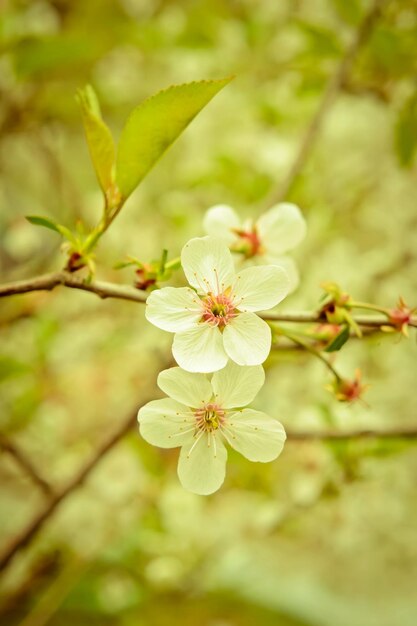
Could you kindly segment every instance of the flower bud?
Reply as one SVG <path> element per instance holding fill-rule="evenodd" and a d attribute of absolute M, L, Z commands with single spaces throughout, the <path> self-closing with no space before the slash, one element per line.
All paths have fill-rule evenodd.
<path fill-rule="evenodd" d="M 67 264 L 65 269 L 70 272 L 72 273 L 80 269 L 86 265 L 85 260 L 82 255 L 78 252 L 73 251 L 70 255 L 68 259 Z"/>
<path fill-rule="evenodd" d="M 134 285 L 137 289 L 145 291 L 149 288 L 155 286 L 157 281 L 157 275 L 151 265 L 147 264 L 143 264 L 143 266 L 139 268 L 135 271 L 136 277 Z"/>
<path fill-rule="evenodd" d="M 390 310 L 388 314 L 389 320 L 393 326 L 407 337 L 408 337 L 408 326 L 411 320 L 413 315 L 416 311 L 416 308 L 412 309 L 406 304 L 402 297 L 400 297 L 396 308 Z"/>
<path fill-rule="evenodd" d="M 363 385 L 361 382 L 361 372 L 358 368 L 353 379 L 345 379 L 343 378 L 335 380 L 333 384 L 328 389 L 333 392 L 336 398 L 341 402 L 346 402 L 350 403 L 360 399 L 368 387 L 368 385 Z"/>

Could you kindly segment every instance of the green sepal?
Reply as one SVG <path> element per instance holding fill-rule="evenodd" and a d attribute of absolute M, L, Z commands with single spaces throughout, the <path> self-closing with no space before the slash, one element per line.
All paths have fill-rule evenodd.
<path fill-rule="evenodd" d="M 137 259 L 133 257 L 128 257 L 126 261 L 120 261 L 116 263 L 113 265 L 113 269 L 118 270 L 126 268 L 126 267 L 135 266 L 142 270 L 144 264 Z"/>
<path fill-rule="evenodd" d="M 40 216 L 24 216 L 31 224 L 42 226 L 58 233 L 70 241 L 74 241 L 74 237 L 70 230 L 66 228 L 66 227 L 56 223 L 51 219 Z"/>
<path fill-rule="evenodd" d="M 26 219 L 32 224 L 42 226 L 59 233 L 60 232 L 57 224 L 51 220 L 50 219 L 39 216 L 25 216 Z"/>
<path fill-rule="evenodd" d="M 327 352 L 332 352 L 339 351 L 348 340 L 350 335 L 350 330 L 349 326 L 345 326 L 334 338 L 327 346 L 324 351 Z"/>

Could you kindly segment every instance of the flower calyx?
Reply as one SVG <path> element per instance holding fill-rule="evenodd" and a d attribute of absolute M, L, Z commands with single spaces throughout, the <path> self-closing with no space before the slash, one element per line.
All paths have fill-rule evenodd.
<path fill-rule="evenodd" d="M 334 394 L 337 400 L 341 402 L 351 403 L 358 400 L 362 400 L 362 396 L 369 386 L 369 385 L 361 383 L 361 371 L 357 368 L 353 379 L 344 379 L 346 378 L 335 379 L 332 385 L 325 387 Z"/>
<path fill-rule="evenodd" d="M 396 307 L 388 311 L 388 316 L 391 326 L 383 326 L 381 330 L 388 332 L 399 331 L 406 337 L 408 337 L 408 328 L 413 319 L 413 315 L 417 312 L 417 308 L 410 308 L 406 303 L 402 297 L 400 297 Z"/>
<path fill-rule="evenodd" d="M 245 259 L 249 259 L 256 256 L 261 256 L 264 252 L 264 246 L 262 245 L 260 237 L 257 230 L 256 225 L 255 225 L 248 229 L 232 229 L 232 230 L 238 238 L 238 241 L 234 242 L 230 248 L 232 252 L 240 253 L 244 255 Z"/>
<path fill-rule="evenodd" d="M 113 269 L 123 269 L 130 266 L 136 267 L 135 271 L 134 288 L 144 291 L 151 291 L 159 287 L 159 282 L 165 281 L 172 277 L 172 272 L 179 267 L 179 260 L 175 259 L 167 262 L 167 258 L 168 254 L 167 250 L 163 250 L 161 258 L 157 260 L 153 260 L 149 262 L 142 262 L 137 258 L 132 256 L 128 256 L 125 261 L 118 262 Z"/>
<path fill-rule="evenodd" d="M 323 297 L 323 303 L 319 311 L 319 316 L 330 324 L 333 325 L 348 325 L 358 337 L 362 337 L 362 332 L 350 313 L 350 306 L 352 302 L 351 296 L 347 293 L 342 291 L 340 287 L 336 283 L 330 282 L 326 282 L 321 284 L 322 289 L 326 292 Z"/>

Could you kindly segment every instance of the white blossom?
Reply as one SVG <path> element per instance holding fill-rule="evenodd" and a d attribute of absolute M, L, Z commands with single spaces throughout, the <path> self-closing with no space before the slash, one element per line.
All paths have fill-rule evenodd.
<path fill-rule="evenodd" d="M 231 253 L 225 244 L 213 237 L 191 239 L 183 248 L 181 256 L 182 267 L 191 287 L 176 288 L 168 287 L 153 291 L 148 297 L 146 309 L 146 318 L 156 326 L 166 331 L 174 333 L 173 354 L 178 364 L 184 369 L 191 372 L 212 372 L 224 368 L 229 358 L 240 365 L 259 365 L 265 361 L 271 349 L 271 331 L 269 325 L 254 312 L 272 308 L 286 296 L 289 290 L 289 279 L 284 269 L 272 265 L 247 268 L 236 274 L 234 268 Z"/>
<path fill-rule="evenodd" d="M 299 282 L 298 269 L 293 259 L 285 253 L 294 249 L 304 239 L 306 232 L 306 223 L 299 208 L 295 204 L 287 203 L 281 203 L 274 206 L 262 215 L 258 220 L 242 222 L 237 213 L 228 205 L 216 205 L 207 210 L 204 220 L 204 228 L 207 234 L 221 239 L 232 251 L 241 252 L 246 259 L 253 263 L 272 264 L 284 267 L 290 279 L 290 291 L 294 290 Z"/>
<path fill-rule="evenodd" d="M 204 374 L 187 372 L 177 366 L 159 373 L 158 386 L 170 397 L 149 402 L 139 410 L 138 417 L 141 436 L 151 444 L 164 448 L 181 447 L 178 466 L 178 476 L 184 488 L 201 495 L 207 495 L 219 489 L 224 480 L 227 455 L 226 443 L 252 461 L 267 462 L 274 460 L 282 451 L 286 436 L 283 426 L 276 420 L 264 413 L 243 407 L 252 401 L 264 383 L 265 376 L 262 366 L 240 367 L 230 361 L 225 368 L 212 374 L 211 380 Z"/>

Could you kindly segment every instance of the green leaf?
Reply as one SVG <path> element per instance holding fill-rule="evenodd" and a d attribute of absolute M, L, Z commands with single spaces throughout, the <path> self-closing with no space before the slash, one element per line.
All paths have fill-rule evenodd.
<path fill-rule="evenodd" d="M 28 221 L 33 224 L 45 227 L 58 233 L 70 241 L 75 242 L 74 237 L 70 230 L 64 226 L 56 223 L 51 219 L 40 216 L 25 216 Z"/>
<path fill-rule="evenodd" d="M 193 119 L 204 107 L 224 86 L 230 82 L 231 78 L 219 80 L 195 82 L 172 87 L 160 92 L 146 100 L 134 109 L 127 121 L 122 133 L 119 145 L 116 163 L 116 182 L 124 200 L 130 195 L 157 161 L 167 149 L 184 130 Z"/>
<path fill-rule="evenodd" d="M 58 224 L 57 224 L 51 220 L 50 219 L 39 216 L 26 216 L 26 218 L 31 224 L 42 226 L 52 230 L 61 234 L 59 228 Z"/>
<path fill-rule="evenodd" d="M 339 351 L 347 341 L 350 335 L 350 330 L 349 326 L 345 326 L 336 336 L 325 349 L 326 352 L 330 352 Z"/>
<path fill-rule="evenodd" d="M 417 147 L 417 94 L 413 94 L 400 111 L 395 128 L 395 142 L 398 157 L 401 165 L 405 167 L 411 167 Z"/>
<path fill-rule="evenodd" d="M 91 158 L 99 183 L 105 195 L 112 188 L 114 180 L 115 150 L 113 138 L 109 129 L 102 119 L 99 103 L 96 94 L 91 86 L 87 85 L 84 89 L 78 91 L 77 98 L 81 108 L 85 132 Z"/>

